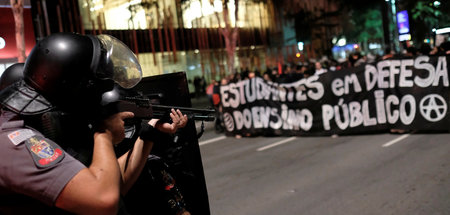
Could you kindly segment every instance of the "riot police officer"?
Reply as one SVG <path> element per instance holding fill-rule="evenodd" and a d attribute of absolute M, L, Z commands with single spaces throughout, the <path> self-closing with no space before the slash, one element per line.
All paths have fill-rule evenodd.
<path fill-rule="evenodd" d="M 118 159 L 114 152 L 114 146 L 122 141 L 125 136 L 124 129 L 124 121 L 135 116 L 130 112 L 124 112 L 103 114 L 102 95 L 113 89 L 114 84 L 124 88 L 131 88 L 141 80 L 142 74 L 141 68 L 134 54 L 120 41 L 108 35 L 86 36 L 73 33 L 59 33 L 45 38 L 35 46 L 24 65 L 24 78 L 8 87 L 0 92 L 0 101 L 2 108 L 0 118 L 0 141 L 2 145 L 0 152 L 0 214 L 36 214 L 49 213 L 49 207 L 61 209 L 68 212 L 80 214 L 116 214 L 119 210 L 119 197 L 127 192 L 138 176 L 143 167 L 152 147 L 153 138 L 160 132 L 172 133 L 186 124 L 187 117 L 179 111 L 171 110 L 172 123 L 161 123 L 157 120 L 152 120 L 143 127 L 133 149 Z M 78 149 L 90 148 L 91 155 L 87 160 L 79 159 L 84 156 Z"/>
<path fill-rule="evenodd" d="M 2 74 L 0 77 L 0 90 L 1 90 L 7 87 L 13 83 L 18 81 L 22 79 L 23 77 L 23 71 L 24 63 L 15 63 L 7 68 Z"/>

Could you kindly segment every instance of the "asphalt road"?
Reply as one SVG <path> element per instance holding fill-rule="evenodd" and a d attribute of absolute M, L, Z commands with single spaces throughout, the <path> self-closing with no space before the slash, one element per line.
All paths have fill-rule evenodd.
<path fill-rule="evenodd" d="M 210 206 L 212 215 L 339 215 L 391 214 L 396 215 L 446 215 L 450 214 L 450 133 L 430 134 L 411 134 L 403 135 L 385 134 L 332 137 L 258 137 L 237 139 L 233 137 L 226 137 L 209 130 L 199 140 L 209 197 Z"/>

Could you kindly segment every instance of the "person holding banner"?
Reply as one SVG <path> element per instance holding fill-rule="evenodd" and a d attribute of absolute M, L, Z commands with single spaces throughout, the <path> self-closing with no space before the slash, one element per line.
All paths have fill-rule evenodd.
<path fill-rule="evenodd" d="M 321 61 L 316 61 L 314 65 L 315 65 L 315 73 L 313 74 L 318 75 L 320 75 L 327 72 L 327 70 L 321 66 L 323 65 L 319 62 Z"/>

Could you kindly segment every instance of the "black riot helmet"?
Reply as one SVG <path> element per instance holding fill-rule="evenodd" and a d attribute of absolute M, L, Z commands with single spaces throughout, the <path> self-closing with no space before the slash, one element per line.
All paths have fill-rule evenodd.
<path fill-rule="evenodd" d="M 6 95 L 0 93 L 0 102 L 17 113 L 32 114 L 46 111 L 55 107 L 67 111 L 82 111 L 91 109 L 93 105 L 100 104 L 102 93 L 112 90 L 115 83 L 125 88 L 130 88 L 136 85 L 142 78 L 142 73 L 140 65 L 136 57 L 130 49 L 116 38 L 108 35 L 82 35 L 74 33 L 58 33 L 49 36 L 40 41 L 33 49 L 27 59 L 24 66 L 24 81 L 16 86 L 16 90 Z M 17 102 L 17 97 L 25 101 Z"/>
<path fill-rule="evenodd" d="M 15 63 L 7 68 L 1 75 L 0 80 L 0 90 L 2 90 L 14 83 L 23 79 L 24 75 L 23 74 L 24 63 Z"/>

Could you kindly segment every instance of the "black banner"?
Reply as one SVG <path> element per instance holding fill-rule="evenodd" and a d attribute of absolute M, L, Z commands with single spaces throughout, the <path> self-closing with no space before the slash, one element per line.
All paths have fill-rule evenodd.
<path fill-rule="evenodd" d="M 394 59 L 381 61 L 354 68 L 328 72 L 287 84 L 268 82 L 258 77 L 222 86 L 220 90 L 224 122 L 228 134 L 240 134 L 245 136 L 266 135 L 322 135 L 366 133 L 387 131 L 392 128 L 414 130 L 439 131 L 449 131 L 449 102 L 450 98 L 449 89 L 448 56 L 420 56 L 414 59 Z"/>

